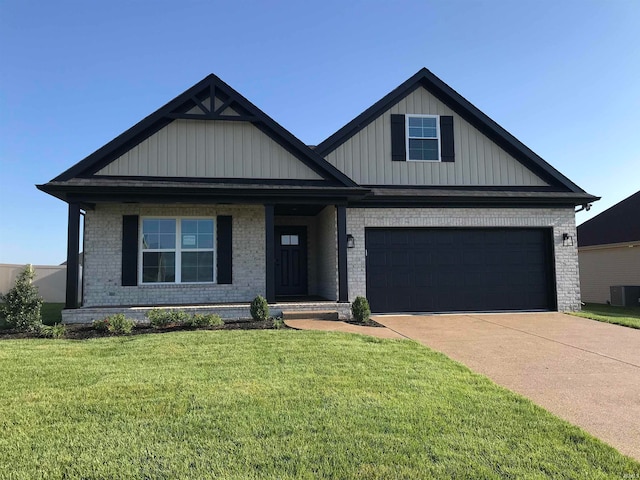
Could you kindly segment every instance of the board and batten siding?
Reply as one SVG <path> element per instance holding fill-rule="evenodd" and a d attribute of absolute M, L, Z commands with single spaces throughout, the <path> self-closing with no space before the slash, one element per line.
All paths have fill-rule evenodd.
<path fill-rule="evenodd" d="M 547 183 L 502 149 L 424 88 L 419 87 L 325 157 L 327 161 L 361 185 L 474 185 L 497 186 L 546 186 Z M 409 161 L 405 162 L 391 161 L 391 114 L 426 114 L 454 116 L 454 135 L 455 163 Z"/>
<path fill-rule="evenodd" d="M 610 286 L 640 285 L 640 245 L 635 242 L 631 244 L 614 245 L 607 247 L 579 247 L 578 253 L 580 268 L 580 276 L 581 294 L 583 302 L 603 304 L 610 300 Z"/>
<path fill-rule="evenodd" d="M 320 176 L 292 154 L 249 122 L 208 120 L 183 120 L 179 119 L 172 122 L 97 172 L 98 175 L 172 177 L 229 178 L 280 179 L 321 180 Z"/>

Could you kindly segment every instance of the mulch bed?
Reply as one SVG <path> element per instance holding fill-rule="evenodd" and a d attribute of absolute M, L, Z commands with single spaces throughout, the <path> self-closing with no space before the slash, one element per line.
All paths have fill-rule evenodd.
<path fill-rule="evenodd" d="M 250 330 L 273 329 L 275 328 L 273 320 L 261 321 L 252 321 L 238 321 L 226 323 L 222 326 L 196 329 L 177 325 L 160 328 L 154 328 L 149 325 L 137 325 L 128 336 L 146 334 L 158 334 L 179 331 L 204 330 Z M 65 339 L 79 340 L 97 338 L 117 336 L 123 336 L 107 332 L 97 330 L 88 324 L 70 324 L 66 326 Z M 0 340 L 9 339 L 43 338 L 38 333 L 17 331 L 12 329 L 0 330 Z M 285 325 L 279 328 L 287 328 Z"/>

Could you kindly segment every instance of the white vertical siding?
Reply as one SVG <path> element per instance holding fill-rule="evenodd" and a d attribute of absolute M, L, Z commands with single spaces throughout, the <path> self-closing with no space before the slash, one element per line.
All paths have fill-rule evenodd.
<path fill-rule="evenodd" d="M 99 171 L 97 175 L 180 177 L 238 178 L 286 179 L 319 180 L 321 177 L 272 139 L 248 122 L 201 120 L 176 120 L 171 123 Z"/>
<path fill-rule="evenodd" d="M 424 88 L 418 88 L 328 155 L 326 159 L 356 182 L 365 185 L 432 185 L 547 186 L 545 182 L 458 115 Z M 430 162 L 392 162 L 391 157 L 390 114 L 422 114 L 449 115 L 454 117 L 454 136 L 455 162 L 450 163 Z"/>

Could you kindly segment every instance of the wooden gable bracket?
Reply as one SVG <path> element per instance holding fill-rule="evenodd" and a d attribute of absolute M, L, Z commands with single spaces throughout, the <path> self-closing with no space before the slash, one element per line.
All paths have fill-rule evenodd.
<path fill-rule="evenodd" d="M 184 103 L 166 115 L 167 118 L 174 119 L 217 120 L 257 122 L 258 118 L 245 110 L 233 93 L 224 89 L 217 85 L 214 79 L 211 79 L 210 84 L 200 91 L 194 94 Z M 222 114 L 228 108 L 233 108 L 238 114 L 234 115 Z M 198 107 L 202 113 L 187 113 L 194 107 Z M 218 98 L 224 103 L 215 109 L 215 99 Z M 203 102 L 206 98 L 210 98 L 210 108 L 206 107 Z"/>

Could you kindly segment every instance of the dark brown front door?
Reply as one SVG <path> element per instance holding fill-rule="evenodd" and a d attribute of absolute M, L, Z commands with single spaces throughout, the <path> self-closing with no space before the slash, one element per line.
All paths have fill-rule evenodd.
<path fill-rule="evenodd" d="M 276 296 L 297 295 L 307 295 L 307 236 L 306 227 L 302 226 L 275 226 L 275 271 L 276 275 L 275 292 Z"/>

